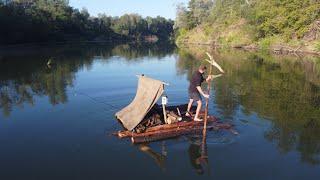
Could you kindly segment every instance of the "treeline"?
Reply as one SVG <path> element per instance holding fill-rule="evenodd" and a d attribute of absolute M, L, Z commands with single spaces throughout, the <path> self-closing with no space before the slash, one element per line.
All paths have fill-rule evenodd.
<path fill-rule="evenodd" d="M 112 17 L 105 14 L 100 14 L 96 17 L 91 16 L 84 7 L 81 11 L 70 6 L 68 0 L 0 0 L 0 22 L 1 26 L 0 33 L 0 44 L 13 44 L 35 42 L 60 41 L 85 40 L 107 41 L 118 40 L 149 40 L 153 41 L 158 40 L 169 40 L 173 32 L 173 26 L 174 22 L 159 16 L 155 18 L 149 17 L 144 18 L 137 14 L 126 14 L 120 17 Z"/>
<path fill-rule="evenodd" d="M 187 5 L 179 5 L 177 9 L 177 17 L 174 28 L 178 29 L 177 34 L 181 41 L 193 41 L 197 39 L 204 42 L 209 43 L 227 44 L 237 46 L 255 44 L 267 47 L 273 44 L 286 44 L 299 46 L 300 44 L 307 43 L 320 51 L 319 35 L 320 35 L 320 0 L 190 0 Z"/>

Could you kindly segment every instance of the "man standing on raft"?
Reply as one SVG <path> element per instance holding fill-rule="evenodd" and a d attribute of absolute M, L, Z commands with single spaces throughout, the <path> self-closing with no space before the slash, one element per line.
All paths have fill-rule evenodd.
<path fill-rule="evenodd" d="M 203 92 L 201 85 L 204 80 L 206 80 L 206 82 L 208 82 L 212 80 L 212 76 L 210 75 L 205 79 L 203 76 L 203 75 L 206 70 L 206 66 L 202 65 L 201 65 L 197 71 L 193 73 L 190 83 L 188 91 L 190 100 L 189 100 L 186 116 L 190 117 L 191 116 L 190 111 L 192 105 L 195 100 L 197 102 L 197 106 L 196 113 L 194 117 L 194 121 L 201 121 L 203 120 L 199 118 L 199 114 L 202 106 L 201 95 L 205 97 L 205 98 L 209 98 L 209 95 Z"/>

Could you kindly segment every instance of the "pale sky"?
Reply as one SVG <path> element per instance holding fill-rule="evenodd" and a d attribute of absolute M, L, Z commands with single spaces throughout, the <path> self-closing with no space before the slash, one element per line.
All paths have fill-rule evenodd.
<path fill-rule="evenodd" d="M 120 16 L 126 13 L 138 13 L 144 17 L 148 16 L 155 17 L 159 15 L 168 18 L 175 19 L 176 14 L 176 5 L 181 2 L 186 3 L 190 0 L 70 0 L 70 5 L 76 8 L 81 9 L 82 7 L 86 7 L 91 15 L 96 16 L 100 13 L 104 13 L 111 16 Z"/>

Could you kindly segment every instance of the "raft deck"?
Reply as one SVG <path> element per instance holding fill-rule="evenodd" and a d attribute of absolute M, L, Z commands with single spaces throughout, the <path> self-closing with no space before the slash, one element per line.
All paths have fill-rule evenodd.
<path fill-rule="evenodd" d="M 193 134 L 197 134 L 202 133 L 204 126 L 204 122 L 202 121 L 200 122 L 194 121 L 187 117 L 183 117 L 183 120 L 179 122 L 171 124 L 165 124 L 152 127 L 149 127 L 145 132 L 141 133 L 137 133 L 129 131 L 119 131 L 116 133 L 119 138 L 131 138 L 132 143 L 142 143 L 162 140 L 166 139 L 173 138 L 183 135 Z M 229 123 L 224 123 L 219 121 L 216 117 L 212 116 L 208 116 L 208 120 L 207 129 L 210 130 L 218 130 L 223 129 L 228 130 L 234 134 L 238 134 L 237 132 L 232 129 L 233 125 Z M 204 113 L 201 113 L 200 116 L 204 116 Z"/>

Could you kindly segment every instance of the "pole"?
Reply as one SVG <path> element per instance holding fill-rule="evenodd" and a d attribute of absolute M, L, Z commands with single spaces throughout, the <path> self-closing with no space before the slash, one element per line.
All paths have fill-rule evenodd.
<path fill-rule="evenodd" d="M 207 126 L 208 108 L 209 100 L 207 97 L 206 102 L 205 112 L 204 123 L 203 133 L 202 148 L 202 158 L 207 158 L 206 147 L 206 140 Z M 223 69 L 221 67 L 207 51 L 206 53 L 210 60 L 206 60 L 210 63 L 210 67 L 209 74 L 211 77 L 212 70 L 212 66 L 214 66 L 222 73 L 224 73 Z M 207 86 L 208 94 L 210 97 L 211 83 L 211 78 L 210 81 L 208 83 L 208 88 Z"/>
<path fill-rule="evenodd" d="M 167 125 L 168 121 L 167 123 L 167 118 L 165 106 L 163 103 L 162 106 L 163 110 L 164 120 Z"/>
<path fill-rule="evenodd" d="M 206 98 L 205 110 L 204 125 L 203 132 L 202 149 L 202 158 L 206 158 L 207 157 L 206 153 L 207 155 L 205 148 L 206 150 L 206 134 L 207 130 L 208 110 L 209 98 Z M 207 92 L 210 97 L 211 83 L 211 79 L 208 83 L 207 90 L 209 92 Z M 212 65 L 210 65 L 209 75 L 211 76 L 212 70 Z"/>

